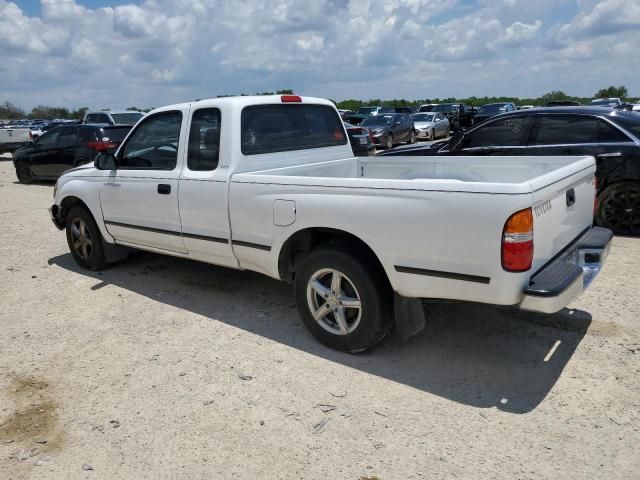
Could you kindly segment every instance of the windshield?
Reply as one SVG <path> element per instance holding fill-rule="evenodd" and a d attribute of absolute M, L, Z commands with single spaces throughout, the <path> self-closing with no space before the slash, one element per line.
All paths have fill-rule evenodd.
<path fill-rule="evenodd" d="M 137 122 L 141 118 L 145 115 L 140 112 L 131 112 L 129 113 L 111 113 L 113 120 L 116 124 L 133 124 Z"/>
<path fill-rule="evenodd" d="M 433 110 L 434 109 L 434 105 L 424 105 L 419 108 L 420 113 L 421 112 L 429 112 Z"/>
<path fill-rule="evenodd" d="M 358 111 L 357 113 L 359 114 L 363 114 L 367 115 L 377 110 L 377 107 L 361 107 Z"/>
<path fill-rule="evenodd" d="M 363 126 L 381 126 L 390 125 L 392 120 L 393 115 L 378 115 L 376 116 L 372 116 L 367 118 L 360 124 Z"/>
<path fill-rule="evenodd" d="M 435 116 L 433 113 L 418 113 L 420 114 L 415 114 L 413 117 L 414 122 L 432 122 Z"/>
<path fill-rule="evenodd" d="M 595 100 L 591 102 L 592 107 L 593 106 L 614 106 L 619 104 L 616 100 L 606 99 L 601 99 L 599 100 Z"/>
<path fill-rule="evenodd" d="M 478 111 L 478 114 L 485 115 L 495 115 L 503 112 L 506 110 L 504 104 L 490 104 L 482 106 Z"/>
<path fill-rule="evenodd" d="M 450 112 L 455 110 L 458 106 L 458 104 L 441 104 L 435 106 L 432 111 L 437 112 Z"/>

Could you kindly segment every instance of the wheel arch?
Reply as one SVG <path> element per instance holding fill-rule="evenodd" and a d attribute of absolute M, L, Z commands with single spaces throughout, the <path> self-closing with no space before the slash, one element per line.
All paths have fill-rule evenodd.
<path fill-rule="evenodd" d="M 280 249 L 278 256 L 278 273 L 281 280 L 288 282 L 292 282 L 296 272 L 305 257 L 313 250 L 322 245 L 333 245 L 337 248 L 350 248 L 360 255 L 372 260 L 390 284 L 390 280 L 379 257 L 367 243 L 355 234 L 342 229 L 323 227 L 308 227 L 297 231 L 289 236 Z"/>

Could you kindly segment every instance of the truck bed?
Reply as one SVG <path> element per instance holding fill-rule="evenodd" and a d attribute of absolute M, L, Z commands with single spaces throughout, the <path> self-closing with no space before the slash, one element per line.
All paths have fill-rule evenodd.
<path fill-rule="evenodd" d="M 273 177 L 295 177 L 297 182 L 307 184 L 317 182 L 321 179 L 327 186 L 338 185 L 361 187 L 365 184 L 375 188 L 389 188 L 462 191 L 492 193 L 530 193 L 553 182 L 589 168 L 593 163 L 591 157 L 564 156 L 550 157 L 530 156 L 504 156 L 498 157 L 464 156 L 440 158 L 434 157 L 401 157 L 353 158 L 249 172 L 234 176 L 234 180 L 239 181 L 250 178 L 255 181 L 256 177 L 269 176 L 269 182 L 285 181 Z M 293 178 L 287 178 L 287 184 Z"/>
<path fill-rule="evenodd" d="M 436 158 L 403 157 L 351 158 L 301 164 L 291 156 L 292 166 L 287 166 L 288 158 L 281 160 L 280 167 L 231 175 L 230 210 L 234 236 L 279 250 L 278 240 L 300 229 L 329 226 L 347 232 L 363 240 L 375 252 L 384 252 L 382 263 L 396 291 L 406 297 L 430 296 L 510 305 L 518 302 L 531 277 L 592 225 L 595 163 L 590 156 L 554 157 L 485 157 L 475 156 Z M 502 269 L 500 256 L 502 231 L 509 215 L 526 208 L 532 208 L 534 213 L 534 259 L 530 272 L 510 273 Z M 485 283 L 407 274 L 408 269 L 449 273 L 454 276 L 487 279 Z M 253 252 L 239 257 L 241 265 L 272 275 L 276 267 L 259 269 L 262 254 Z M 283 222 L 274 207 L 283 200 L 293 207 L 293 215 Z M 570 190 L 576 201 L 569 205 L 568 196 Z"/>

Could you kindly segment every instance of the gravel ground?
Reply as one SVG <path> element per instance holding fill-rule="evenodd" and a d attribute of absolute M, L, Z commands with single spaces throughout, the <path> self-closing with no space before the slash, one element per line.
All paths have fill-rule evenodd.
<path fill-rule="evenodd" d="M 140 252 L 101 273 L 82 271 L 72 261 L 63 234 L 52 226 L 46 210 L 52 199 L 52 184 L 18 185 L 11 162 L 5 157 L 0 162 L 0 414 L 0 474 L 3 479 L 46 478 L 297 478 L 301 479 L 532 478 L 639 478 L 639 336 L 640 239 L 616 238 L 607 266 L 586 294 L 562 312 L 553 316 L 531 315 L 481 305 L 433 303 L 426 307 L 431 322 L 423 333 L 402 345 L 391 338 L 371 352 L 355 356 L 331 351 L 318 344 L 299 322 L 289 286 L 254 273 L 237 271 Z"/>

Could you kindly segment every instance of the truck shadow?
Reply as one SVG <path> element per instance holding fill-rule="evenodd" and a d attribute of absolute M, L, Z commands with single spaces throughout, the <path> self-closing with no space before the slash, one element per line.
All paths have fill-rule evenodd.
<path fill-rule="evenodd" d="M 90 289 L 97 290 L 108 285 L 114 285 L 158 301 L 231 325 L 317 356 L 445 398 L 479 408 L 496 408 L 503 411 L 520 414 L 534 410 L 551 390 L 589 328 L 591 317 L 587 312 L 566 309 L 556 315 L 537 315 L 479 304 L 459 303 L 431 303 L 426 305 L 428 324 L 426 330 L 403 344 L 390 337 L 369 353 L 354 355 L 333 351 L 319 344 L 307 331 L 298 317 L 290 285 L 252 272 L 244 272 L 151 253 L 140 252 L 102 272 L 90 272 L 79 268 L 68 253 L 50 259 L 48 263 L 93 278 L 98 282 Z"/>

